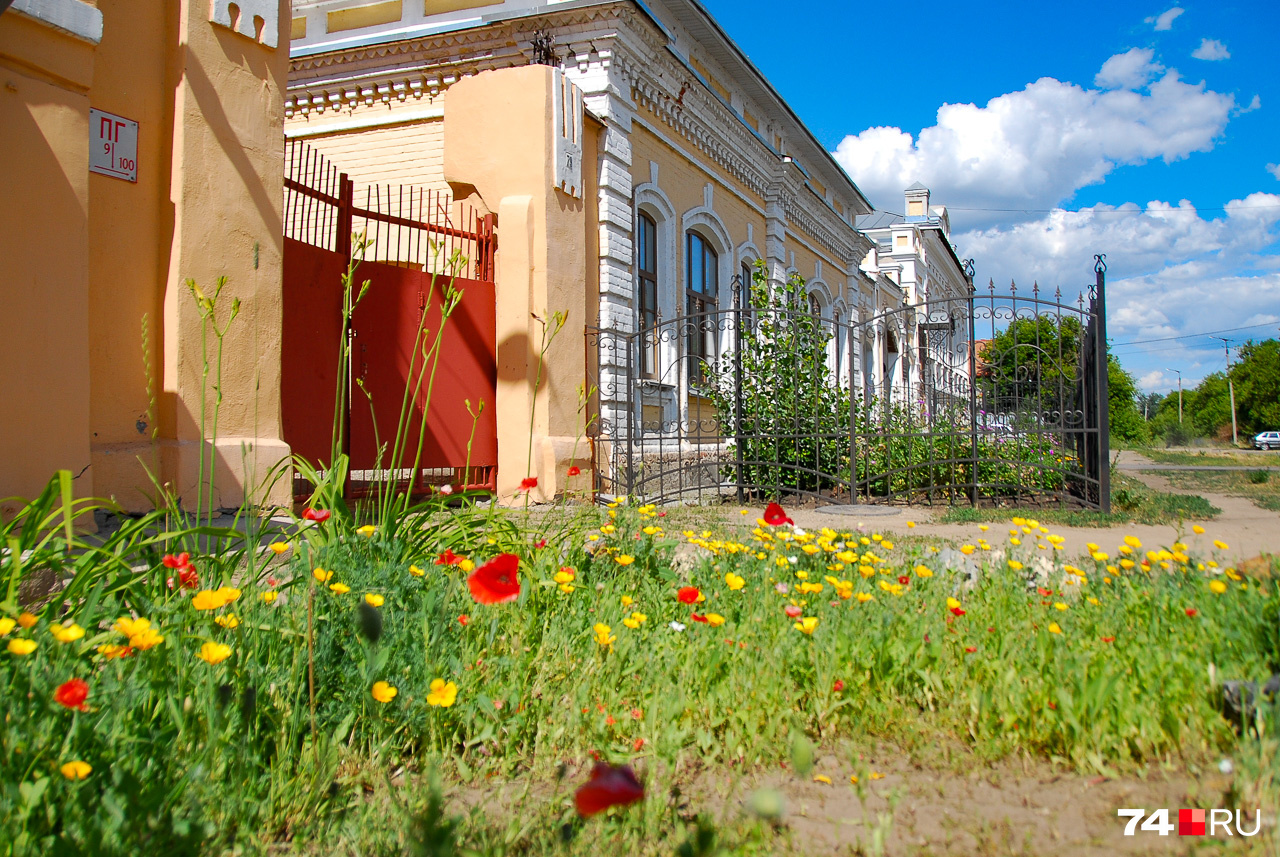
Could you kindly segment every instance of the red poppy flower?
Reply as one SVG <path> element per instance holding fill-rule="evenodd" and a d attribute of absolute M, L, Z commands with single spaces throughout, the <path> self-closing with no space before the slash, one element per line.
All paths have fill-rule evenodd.
<path fill-rule="evenodd" d="M 267 585 L 270 587 L 275 587 L 279 585 L 279 580 L 273 576 L 269 575 L 266 580 Z"/>
<path fill-rule="evenodd" d="M 667 516 L 667 512 L 657 512 L 657 517 L 661 518 Z"/>
<path fill-rule="evenodd" d="M 179 569 L 178 576 L 181 586 L 188 589 L 195 589 L 199 587 L 199 577 L 194 567 L 188 566 L 187 567 Z"/>
<path fill-rule="evenodd" d="M 977 650 L 977 648 L 973 646 L 969 646 L 965 648 L 965 652 L 968 653 L 975 653 Z"/>
<path fill-rule="evenodd" d="M 841 679 L 836 679 L 833 684 L 833 692 L 838 693 L 842 692 L 845 688 L 845 684 Z"/>
<path fill-rule="evenodd" d="M 910 576 L 902 575 L 897 578 L 899 584 L 906 586 L 910 584 L 911 580 Z"/>
<path fill-rule="evenodd" d="M 616 725 L 616 719 L 611 715 L 606 716 L 606 725 L 611 726 Z"/>
<path fill-rule="evenodd" d="M 463 614 L 458 616 L 458 621 L 461 625 L 465 627 L 471 621 L 469 615 Z"/>
<path fill-rule="evenodd" d="M 1100 639 L 1105 643 L 1110 643 L 1114 642 L 1115 638 L 1114 636 L 1104 636 Z"/>
<path fill-rule="evenodd" d="M 677 597 L 680 602 L 686 604 L 693 604 L 697 602 L 701 593 L 696 587 L 686 586 L 678 590 Z"/>
<path fill-rule="evenodd" d="M 541 539 L 534 543 L 533 547 L 536 549 L 540 549 L 546 547 L 548 543 L 545 538 Z"/>
<path fill-rule="evenodd" d="M 72 678 L 58 687 L 54 694 L 54 700 L 67 708 L 84 711 L 89 689 L 87 682 L 79 678 Z"/>
<path fill-rule="evenodd" d="M 177 555 L 168 554 L 163 557 L 162 564 L 166 567 L 172 569 L 182 569 L 190 566 L 190 554 L 185 552 Z"/>
<path fill-rule="evenodd" d="M 522 479 L 519 491 L 528 491 L 537 487 L 538 481 L 536 477 L 527 477 Z"/>
<path fill-rule="evenodd" d="M 953 607 L 955 608 L 950 608 L 950 612 L 956 616 L 961 616 L 966 615 L 966 611 L 959 607 Z"/>
<path fill-rule="evenodd" d="M 639 708 L 633 708 L 630 713 L 632 718 L 635 720 L 639 720 L 643 719 L 643 711 Z"/>
<path fill-rule="evenodd" d="M 1037 587 L 1037 591 L 1039 595 L 1043 597 L 1048 596 L 1052 594 L 1052 589 L 1046 589 L 1041 587 Z"/>
<path fill-rule="evenodd" d="M 331 513 L 327 510 L 321 510 L 308 507 L 304 511 L 303 516 L 304 520 L 313 521 L 318 523 L 322 523 L 328 520 Z"/>
<path fill-rule="evenodd" d="M 705 615 L 701 614 L 693 613 L 691 616 L 692 621 L 702 623 L 707 623 L 709 621 Z"/>
<path fill-rule="evenodd" d="M 585 818 L 596 814 L 614 806 L 626 806 L 644 798 L 644 789 L 629 766 L 615 767 L 603 762 L 598 762 L 594 767 L 587 783 L 580 787 L 575 794 L 575 805 L 580 815 Z"/>
<path fill-rule="evenodd" d="M 645 743 L 645 739 L 641 737 L 637 737 L 633 745 L 633 752 L 639 752 L 643 747 Z"/>
<path fill-rule="evenodd" d="M 567 476 L 572 477 L 580 475 L 581 471 L 578 466 L 574 465 L 569 467 L 567 471 Z"/>
<path fill-rule="evenodd" d="M 476 568 L 468 578 L 468 585 L 473 598 L 480 604 L 496 604 L 512 601 L 518 598 L 521 589 L 518 577 L 519 558 L 514 554 L 504 553 Z"/>
<path fill-rule="evenodd" d="M 799 606 L 793 605 L 788 605 L 783 609 L 787 616 L 794 619 L 800 617 L 804 611 Z"/>
<path fill-rule="evenodd" d="M 1198 610 L 1195 608 L 1186 608 L 1185 612 L 1188 617 L 1194 617 L 1198 614 Z"/>
<path fill-rule="evenodd" d="M 787 515 L 782 507 L 777 502 L 772 502 L 766 507 L 763 518 L 766 524 L 773 526 L 778 526 L 784 523 L 794 525 L 794 521 Z"/>
<path fill-rule="evenodd" d="M 1048 702 L 1048 707 L 1053 710 L 1057 710 L 1057 708 L 1056 703 L 1052 702 Z"/>
<path fill-rule="evenodd" d="M 995 628 L 993 627 L 988 627 L 987 630 L 990 633 L 995 633 Z"/>
<path fill-rule="evenodd" d="M 444 565 L 448 566 L 457 565 L 462 562 L 462 558 L 454 554 L 450 548 L 446 548 L 444 552 L 439 555 L 435 561 L 434 565 Z"/>

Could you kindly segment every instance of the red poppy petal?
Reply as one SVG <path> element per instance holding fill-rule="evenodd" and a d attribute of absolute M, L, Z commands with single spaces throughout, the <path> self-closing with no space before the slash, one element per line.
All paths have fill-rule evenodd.
<path fill-rule="evenodd" d="M 572 477 L 580 475 L 581 471 L 578 466 L 570 466 L 567 471 L 567 476 Z"/>
<path fill-rule="evenodd" d="M 614 767 L 600 761 L 595 765 L 588 782 L 579 788 L 575 794 L 575 805 L 580 815 L 586 818 L 615 806 L 625 806 L 643 799 L 644 789 L 629 766 Z"/>
<path fill-rule="evenodd" d="M 686 604 L 692 604 L 696 603 L 700 594 L 699 590 L 695 587 L 683 587 L 677 592 L 677 597 L 680 602 Z"/>
<path fill-rule="evenodd" d="M 468 585 L 473 599 L 479 603 L 488 605 L 513 601 L 519 597 L 521 589 L 518 577 L 519 558 L 515 554 L 504 553 L 476 568 L 468 578 Z"/>
<path fill-rule="evenodd" d="M 778 526 L 785 523 L 794 525 L 794 521 L 786 515 L 785 510 L 777 502 L 770 502 L 766 508 L 763 518 L 768 525 L 773 526 Z"/>
<path fill-rule="evenodd" d="M 701 614 L 693 613 L 690 618 L 695 622 L 706 623 L 709 621 L 706 616 Z"/>
<path fill-rule="evenodd" d="M 319 523 L 322 523 L 328 520 L 330 516 L 329 510 L 315 509 L 309 507 L 304 510 L 303 519 Z"/>

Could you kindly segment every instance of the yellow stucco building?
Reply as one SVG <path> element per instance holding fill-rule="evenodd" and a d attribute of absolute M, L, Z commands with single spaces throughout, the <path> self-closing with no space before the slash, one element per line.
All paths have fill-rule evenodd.
<path fill-rule="evenodd" d="M 218 462 L 217 506 L 237 506 L 247 492 L 268 503 L 288 501 L 287 479 L 266 495 L 259 486 L 273 466 L 288 457 L 280 432 L 279 385 L 283 102 L 291 18 L 287 0 L 16 0 L 0 13 L 0 158 L 4 204 L 0 211 L 0 257 L 5 261 L 0 287 L 0 403 L 0 497 L 35 495 L 58 468 L 72 470 L 80 496 L 110 496 L 134 510 L 150 507 L 148 470 L 191 504 L 201 449 Z M 201 310 L 184 284 L 190 278 L 209 291 L 221 275 L 228 279 L 219 301 L 218 324 L 224 324 L 235 299 L 242 306 L 226 337 L 218 444 L 206 445 L 199 426 L 204 365 Z M 215 394 L 208 389 L 204 412 L 211 415 Z"/>
<path fill-rule="evenodd" d="M 294 0 L 285 133 L 323 153 L 358 183 L 412 184 L 449 189 L 498 214 L 498 352 L 515 336 L 534 344 L 545 312 L 568 311 L 567 332 L 550 355 L 544 420 L 535 428 L 536 468 L 544 496 L 562 487 L 564 470 L 576 460 L 573 439 L 585 428 L 574 392 L 585 376 L 583 328 L 635 329 L 700 308 L 729 307 L 737 280 L 759 259 L 775 285 L 796 272 L 806 280 L 813 307 L 826 318 L 849 322 L 901 301 L 898 286 L 859 269 L 874 243 L 854 227 L 873 208 L 817 139 L 699 3 L 688 0 L 567 0 L 563 2 L 451 0 Z M 499 493 L 509 493 L 525 473 L 524 434 L 531 400 L 506 387 L 499 369 Z M 674 353 L 658 353 L 640 418 L 684 420 L 703 404 L 691 392 Z M 593 416 L 612 423 L 624 418 L 608 354 L 592 368 L 599 390 Z M 564 133 L 564 118 L 575 110 L 580 97 L 586 133 L 576 142 Z M 862 370 L 860 351 L 839 370 L 848 384 Z M 531 365 L 531 348 L 518 349 L 516 362 Z M 533 117 L 520 108 L 531 100 L 540 106 Z"/>

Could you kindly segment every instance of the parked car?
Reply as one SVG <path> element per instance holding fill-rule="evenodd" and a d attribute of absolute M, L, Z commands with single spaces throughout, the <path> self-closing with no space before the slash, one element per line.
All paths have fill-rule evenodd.
<path fill-rule="evenodd" d="M 1266 450 L 1280 449 L 1280 431 L 1270 431 L 1257 434 L 1253 441 L 1254 448 Z"/>

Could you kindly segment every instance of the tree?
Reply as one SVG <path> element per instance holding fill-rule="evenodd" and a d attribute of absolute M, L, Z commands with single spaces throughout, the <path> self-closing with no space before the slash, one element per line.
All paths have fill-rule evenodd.
<path fill-rule="evenodd" d="M 794 273 L 783 285 L 770 289 L 763 262 L 757 261 L 749 291 L 749 306 L 733 320 L 742 342 L 738 358 L 731 349 L 716 362 L 709 377 L 706 391 L 713 400 L 726 437 L 734 439 L 730 455 L 743 461 L 740 485 L 757 487 L 775 496 L 787 490 L 817 491 L 825 487 L 822 474 L 840 473 L 848 467 L 849 399 L 828 365 L 828 348 L 833 332 L 810 310 L 804 280 Z"/>
<path fill-rule="evenodd" d="M 1075 406 L 1080 350 L 1084 337 L 1084 327 L 1076 316 L 1041 315 L 1034 318 L 1018 318 L 992 340 L 983 355 L 984 367 L 980 384 L 987 408 L 998 413 L 1032 414 L 1064 410 Z M 1147 439 L 1148 432 L 1138 408 L 1136 383 L 1114 355 L 1108 353 L 1109 416 L 1112 436 L 1127 441 L 1141 441 Z"/>
<path fill-rule="evenodd" d="M 1273 339 L 1261 343 L 1247 342 L 1240 347 L 1238 360 L 1230 371 L 1230 378 L 1234 380 L 1238 422 L 1250 434 L 1280 428 L 1280 342 Z"/>

